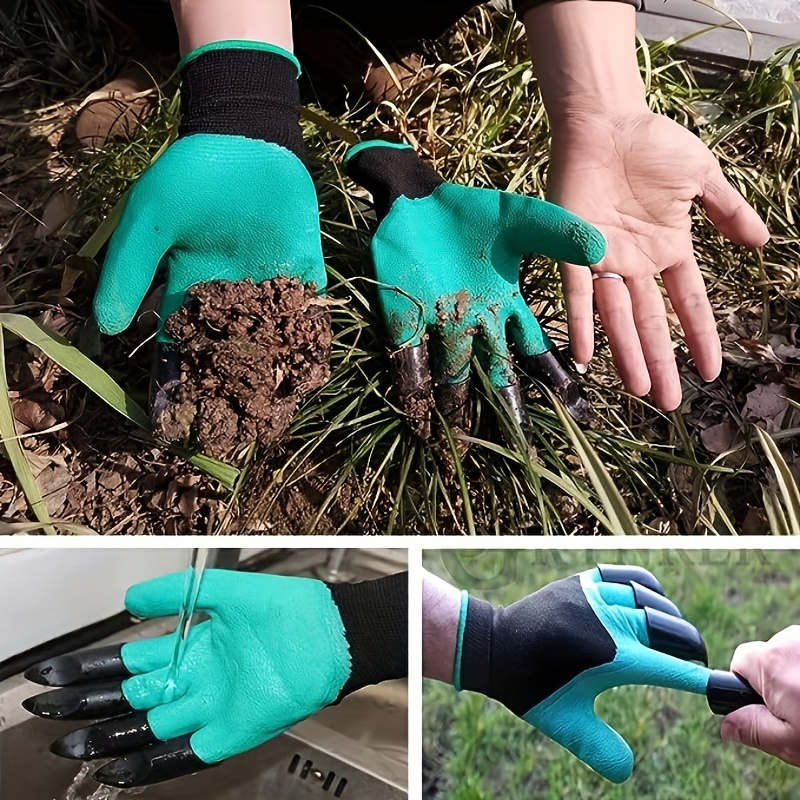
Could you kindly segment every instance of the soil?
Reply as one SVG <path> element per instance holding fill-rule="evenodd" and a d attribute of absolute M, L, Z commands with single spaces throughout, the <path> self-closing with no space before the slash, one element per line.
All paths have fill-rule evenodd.
<path fill-rule="evenodd" d="M 186 303 L 167 320 L 166 330 L 180 347 L 180 382 L 170 403 L 157 421 L 158 431 L 165 440 L 196 444 L 202 452 L 225 461 L 238 458 L 254 440 L 267 447 L 281 438 L 288 429 L 302 397 L 325 384 L 330 375 L 331 325 L 325 301 L 317 296 L 314 287 L 292 279 L 278 278 L 262 283 L 221 281 L 199 284 L 189 290 Z"/>

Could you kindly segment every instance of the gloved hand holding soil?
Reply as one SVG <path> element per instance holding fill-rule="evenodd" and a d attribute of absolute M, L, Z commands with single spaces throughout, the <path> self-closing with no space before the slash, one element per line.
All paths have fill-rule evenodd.
<path fill-rule="evenodd" d="M 166 287 L 160 311 L 161 324 L 151 395 L 152 415 L 157 434 L 168 440 L 182 440 L 215 457 L 234 458 L 251 441 L 272 442 L 286 431 L 301 396 L 324 383 L 328 376 L 330 326 L 319 295 L 326 287 L 316 190 L 304 163 L 304 147 L 299 118 L 298 62 L 292 54 L 273 45 L 250 41 L 217 41 L 188 52 L 179 65 L 182 81 L 182 116 L 178 138 L 134 184 L 104 264 L 93 308 L 100 331 L 115 335 L 130 325 L 162 261 L 166 267 Z"/>

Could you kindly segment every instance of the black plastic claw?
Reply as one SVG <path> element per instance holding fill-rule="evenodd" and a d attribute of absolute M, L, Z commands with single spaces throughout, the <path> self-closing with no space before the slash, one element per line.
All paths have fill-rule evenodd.
<path fill-rule="evenodd" d="M 665 595 L 664 589 L 658 580 L 647 570 L 639 566 L 623 565 L 597 564 L 603 581 L 613 583 L 628 584 L 637 583 L 660 595 Z"/>
<path fill-rule="evenodd" d="M 76 730 L 53 742 L 50 747 L 51 752 L 61 757 L 73 759 L 91 760 L 116 756 L 155 745 L 160 742 L 149 726 L 146 711 L 130 715 L 106 720 L 97 724 Z"/>
<path fill-rule="evenodd" d="M 581 424 L 588 424 L 592 418 L 592 406 L 581 388 L 578 378 L 568 366 L 558 349 L 554 347 L 550 350 L 539 355 L 526 357 L 525 364 L 531 376 L 550 388 L 562 402 L 574 419 Z"/>
<path fill-rule="evenodd" d="M 444 382 L 437 385 L 435 391 L 436 405 L 450 428 L 466 432 L 470 430 L 472 417 L 472 405 L 470 401 L 470 381 L 466 380 L 460 383 L 454 384 Z"/>
<path fill-rule="evenodd" d="M 714 715 L 726 715 L 744 706 L 757 704 L 764 705 L 764 700 L 752 687 L 747 680 L 735 673 L 715 670 L 711 674 L 707 685 L 706 694 L 709 707 Z"/>
<path fill-rule="evenodd" d="M 151 375 L 150 392 L 150 399 L 151 419 L 157 428 L 160 419 L 173 400 L 175 393 L 181 382 L 181 353 L 179 345 L 159 342 L 156 347 Z"/>
<path fill-rule="evenodd" d="M 94 777 L 98 782 L 120 788 L 127 788 L 155 784 L 194 773 L 212 766 L 202 761 L 191 749 L 189 735 L 181 738 L 160 743 L 146 749 L 117 759 L 105 765 L 94 773 Z"/>
<path fill-rule="evenodd" d="M 420 345 L 398 349 L 391 353 L 394 390 L 398 404 L 406 415 L 409 426 L 424 442 L 431 438 L 431 420 L 433 405 L 432 383 L 429 367 L 427 343 L 424 339 Z"/>
<path fill-rule="evenodd" d="M 527 429 L 529 424 L 529 420 L 524 400 L 518 384 L 514 384 L 501 388 L 498 391 L 509 412 L 523 430 Z"/>
<path fill-rule="evenodd" d="M 682 619 L 652 608 L 645 608 L 648 635 L 650 647 L 663 653 L 688 661 L 696 661 L 708 666 L 708 657 L 706 645 L 698 630 L 688 622 Z"/>
<path fill-rule="evenodd" d="M 679 609 L 673 602 L 663 595 L 659 594 L 644 586 L 635 582 L 630 582 L 634 592 L 634 598 L 638 609 L 652 608 L 675 617 L 681 618 L 682 616 Z"/>
<path fill-rule="evenodd" d="M 121 688 L 122 680 L 106 681 L 59 689 L 27 698 L 21 703 L 24 709 L 37 716 L 47 718 L 77 720 L 98 719 L 130 713 L 134 710 L 125 698 Z"/>
<path fill-rule="evenodd" d="M 35 664 L 25 671 L 24 676 L 28 681 L 46 686 L 66 686 L 90 680 L 118 677 L 128 677 L 130 673 L 125 666 L 121 656 L 122 645 L 111 645 L 106 647 L 58 656 Z"/>

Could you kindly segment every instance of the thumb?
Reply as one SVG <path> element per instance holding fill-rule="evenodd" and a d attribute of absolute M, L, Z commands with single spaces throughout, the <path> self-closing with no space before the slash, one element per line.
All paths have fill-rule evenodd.
<path fill-rule="evenodd" d="M 526 715 L 524 719 L 543 733 L 568 750 L 607 780 L 621 784 L 631 776 L 634 764 L 634 757 L 630 747 L 618 733 L 596 715 L 594 708 L 594 697 L 584 696 L 578 699 L 568 693 L 561 696 L 554 703 L 549 700 L 542 703 Z"/>
<path fill-rule="evenodd" d="M 156 270 L 161 259 L 173 243 L 172 234 L 163 226 L 155 222 L 150 201 L 139 201 L 134 186 L 117 229 L 111 239 L 107 255 L 104 262 L 93 304 L 94 315 L 99 328 L 103 333 L 115 335 L 129 326 L 142 302 L 153 280 Z"/>
<path fill-rule="evenodd" d="M 769 230 L 758 214 L 738 191 L 727 181 L 720 165 L 716 161 L 704 186 L 701 201 L 711 221 L 721 234 L 734 243 L 750 247 L 762 247 L 770 240 Z"/>
<path fill-rule="evenodd" d="M 775 716 L 763 705 L 750 705 L 738 709 L 725 717 L 722 723 L 720 734 L 723 741 L 740 743 L 746 746 L 757 749 L 788 762 L 796 764 L 800 763 L 800 755 L 797 744 L 797 733 L 791 725 Z"/>
<path fill-rule="evenodd" d="M 505 233 L 511 237 L 511 243 L 520 254 L 537 253 L 557 261 L 586 266 L 597 265 L 606 254 L 607 244 L 604 235 L 592 225 L 559 206 L 536 198 L 500 191 L 500 219 Z"/>

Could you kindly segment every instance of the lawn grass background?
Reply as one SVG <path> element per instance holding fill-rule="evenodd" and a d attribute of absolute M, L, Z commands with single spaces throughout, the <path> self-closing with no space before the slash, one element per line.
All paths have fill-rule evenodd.
<path fill-rule="evenodd" d="M 427 778 L 439 791 L 429 790 L 426 799 L 455 800 L 515 800 L 576 798 L 686 800 L 780 800 L 800 797 L 800 771 L 762 753 L 719 740 L 720 718 L 711 715 L 704 697 L 652 687 L 622 687 L 600 696 L 596 711 L 630 743 L 637 761 L 632 778 L 620 787 L 607 782 L 560 747 L 518 719 L 498 703 L 469 692 L 457 693 L 452 687 L 427 679 L 424 686 L 423 739 Z M 634 563 L 652 570 L 687 619 L 698 627 L 707 642 L 711 668 L 726 669 L 738 643 L 768 638 L 786 626 L 800 622 L 800 552 L 735 550 L 720 551 L 588 551 L 429 551 L 424 558 L 425 567 L 455 585 L 496 604 L 507 605 L 552 581 L 602 563 Z"/>

